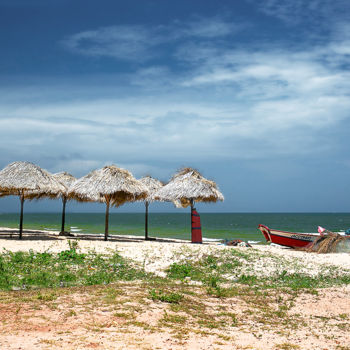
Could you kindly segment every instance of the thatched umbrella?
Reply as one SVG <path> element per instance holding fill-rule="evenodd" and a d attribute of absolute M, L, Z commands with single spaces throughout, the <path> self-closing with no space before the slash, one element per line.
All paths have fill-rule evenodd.
<path fill-rule="evenodd" d="M 152 201 L 152 194 L 154 193 L 160 188 L 164 186 L 164 184 L 160 181 L 151 177 L 152 176 L 146 176 L 138 180 L 146 186 L 149 192 L 149 194 L 145 201 L 145 240 L 149 240 L 148 233 L 148 209 L 150 201 Z"/>
<path fill-rule="evenodd" d="M 130 172 L 114 165 L 110 165 L 101 169 L 95 170 L 75 182 L 69 190 L 69 198 L 72 198 L 80 200 L 86 200 L 97 201 L 106 203 L 105 225 L 105 240 L 107 240 L 108 236 L 109 209 L 111 205 L 118 207 L 126 202 L 131 201 L 142 200 L 146 198 L 148 194 L 147 188 L 140 182 L 134 178 Z"/>
<path fill-rule="evenodd" d="M 64 191 L 64 187 L 47 171 L 32 163 L 28 162 L 13 162 L 0 171 L 0 196 L 14 195 L 18 195 L 21 203 L 20 221 L 19 232 L 19 238 L 22 239 L 23 223 L 23 207 L 25 199 L 29 199 L 47 197 L 55 198 L 60 191 Z"/>
<path fill-rule="evenodd" d="M 65 215 L 66 203 L 68 199 L 68 194 L 70 186 L 77 180 L 74 176 L 66 172 L 61 172 L 53 175 L 57 181 L 59 181 L 64 187 L 64 191 L 60 192 L 59 195 L 61 197 L 63 206 L 62 211 L 62 217 L 61 230 L 60 235 L 69 235 L 69 233 L 65 231 Z"/>
<path fill-rule="evenodd" d="M 224 197 L 217 187 L 216 183 L 203 177 L 197 170 L 190 168 L 184 168 L 175 174 L 172 178 L 169 183 L 158 190 L 152 195 L 152 199 L 163 201 L 172 201 L 176 204 L 177 203 L 184 207 L 191 205 L 191 215 L 194 209 L 194 202 L 217 202 L 218 200 L 223 201 Z M 192 214 L 191 219 L 192 221 Z"/>
<path fill-rule="evenodd" d="M 223 201 L 224 197 L 217 187 L 216 183 L 203 177 L 197 170 L 190 168 L 184 168 L 175 174 L 169 182 L 169 183 L 158 190 L 152 195 L 152 199 L 163 201 L 180 201 L 183 207 L 188 207 L 191 203 L 191 201 L 204 202 L 217 202 L 218 200 Z"/>

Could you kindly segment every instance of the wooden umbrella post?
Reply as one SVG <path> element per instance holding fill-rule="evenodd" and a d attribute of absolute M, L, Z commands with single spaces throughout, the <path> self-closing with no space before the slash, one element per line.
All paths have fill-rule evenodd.
<path fill-rule="evenodd" d="M 147 201 L 145 201 L 145 240 L 148 240 L 149 239 L 148 234 L 148 212 L 149 202 Z"/>
<path fill-rule="evenodd" d="M 23 225 L 23 213 L 24 199 L 24 195 L 23 191 L 20 195 L 21 209 L 20 213 L 20 217 L 19 234 L 19 238 L 22 239 Z"/>
<path fill-rule="evenodd" d="M 66 172 L 61 172 L 53 175 L 55 179 L 63 185 L 64 189 L 64 190 L 59 191 L 59 194 L 62 200 L 62 213 L 61 230 L 59 234 L 61 236 L 72 236 L 70 232 L 66 232 L 65 229 L 65 218 L 66 204 L 68 200 L 69 193 L 69 188 L 76 180 L 76 178 L 72 175 Z"/>
<path fill-rule="evenodd" d="M 152 241 L 157 239 L 153 237 L 149 237 L 148 227 L 149 225 L 148 215 L 149 211 L 149 206 L 152 200 L 152 195 L 159 189 L 164 186 L 162 182 L 153 178 L 150 176 L 146 176 L 138 180 L 147 188 L 148 192 L 145 199 L 144 198 L 145 208 L 145 240 Z"/>
<path fill-rule="evenodd" d="M 105 222 L 105 235 L 104 240 L 106 241 L 108 240 L 108 236 L 109 220 L 109 214 L 110 198 L 106 196 L 105 197 L 106 201 L 106 205 Z"/>
<path fill-rule="evenodd" d="M 62 217 L 61 232 L 60 232 L 63 236 L 65 232 L 65 211 L 66 207 L 67 197 L 63 196 L 62 199 L 63 206 L 62 213 Z"/>

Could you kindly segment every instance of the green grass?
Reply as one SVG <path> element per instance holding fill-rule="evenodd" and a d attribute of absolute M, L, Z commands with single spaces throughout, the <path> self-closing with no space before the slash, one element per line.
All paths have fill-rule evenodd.
<path fill-rule="evenodd" d="M 154 301 L 158 301 L 170 303 L 174 303 L 178 304 L 184 297 L 182 294 L 174 292 L 168 292 L 161 290 L 151 289 L 149 292 L 149 294 L 150 298 Z"/>
<path fill-rule="evenodd" d="M 221 281 L 222 282 L 225 280 L 222 276 L 229 274 L 235 270 L 235 269 L 243 264 L 239 257 L 234 254 L 222 254 L 221 256 L 217 256 L 210 254 L 197 261 L 195 259 L 181 263 L 173 263 L 167 271 L 167 274 L 170 279 L 183 280 L 187 278 L 196 281 L 200 281 L 209 286 L 214 287 Z"/>
<path fill-rule="evenodd" d="M 68 249 L 57 254 L 46 252 L 40 253 L 32 251 L 26 252 L 19 251 L 15 252 L 4 250 L 0 255 L 0 289 L 5 290 L 14 290 L 40 288 L 50 288 L 72 286 L 85 285 L 106 284 L 120 280 L 127 281 L 144 279 L 148 275 L 141 269 L 135 268 L 130 262 L 123 258 L 116 252 L 107 255 L 91 252 L 87 254 L 79 253 L 73 246 Z"/>
<path fill-rule="evenodd" d="M 271 289 L 288 288 L 292 290 L 297 290 L 323 288 L 334 286 L 345 285 L 350 284 L 350 274 L 341 275 L 337 276 L 327 275 L 310 276 L 303 273 L 289 273 L 285 270 L 281 273 L 277 273 L 269 277 L 259 277 L 252 275 L 241 275 L 236 281 L 241 284 L 245 284 L 251 286 L 258 286 L 263 289 Z"/>
<path fill-rule="evenodd" d="M 236 296 L 237 290 L 236 285 L 248 286 L 257 292 L 269 289 L 297 291 L 302 290 L 314 291 L 319 288 L 350 284 L 350 272 L 343 269 L 334 267 L 328 267 L 317 275 L 307 274 L 302 269 L 302 264 L 296 260 L 292 263 L 280 257 L 275 257 L 252 250 L 243 251 L 235 249 L 218 251 L 200 257 L 183 255 L 183 259 L 170 265 L 167 271 L 167 278 L 162 278 L 146 273 L 143 268 L 137 267 L 133 262 L 122 257 L 116 252 L 105 254 L 100 254 L 94 251 L 87 253 L 80 253 L 77 241 L 68 241 L 69 249 L 56 253 L 45 252 L 39 253 L 32 250 L 28 252 L 13 252 L 5 250 L 0 254 L 0 290 L 24 290 L 38 288 L 51 288 L 108 284 L 119 281 L 145 281 L 152 290 L 154 300 L 166 301 L 170 296 L 161 292 L 164 286 L 174 283 L 186 285 L 194 281 L 198 282 L 205 287 L 206 294 L 219 298 Z M 267 260 L 274 266 L 271 274 L 267 275 L 256 273 L 253 264 Z"/>
<path fill-rule="evenodd" d="M 232 296 L 227 290 L 227 285 L 245 285 L 258 288 L 262 290 L 267 289 L 288 289 L 294 291 L 307 289 L 311 291 L 320 288 L 350 284 L 350 271 L 339 268 L 333 267 L 322 270 L 318 275 L 307 274 L 303 271 L 303 265 L 296 260 L 292 263 L 282 257 L 277 257 L 253 251 L 246 253 L 235 249 L 227 251 L 223 251 L 201 257 L 200 259 L 184 257 L 182 261 L 171 264 L 167 271 L 167 277 L 173 280 L 184 281 L 197 281 L 201 282 L 203 286 L 207 286 L 207 293 L 218 297 Z M 270 265 L 268 270 L 272 270 L 272 273 L 266 274 L 256 273 L 253 265 L 263 259 L 268 260 Z M 222 289 L 222 285 L 226 286 Z"/>

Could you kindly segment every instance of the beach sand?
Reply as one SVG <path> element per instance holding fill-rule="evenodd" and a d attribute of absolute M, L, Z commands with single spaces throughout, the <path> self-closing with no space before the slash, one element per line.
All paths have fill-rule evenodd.
<path fill-rule="evenodd" d="M 252 317 L 247 317 L 240 327 L 232 327 L 225 331 L 225 335 L 219 335 L 214 332 L 202 332 L 196 328 L 183 339 L 178 339 L 170 330 L 154 331 L 160 318 L 169 312 L 168 305 L 152 302 L 142 306 L 135 314 L 138 322 L 150 324 L 150 328 L 131 326 L 125 327 L 125 320 L 118 318 L 115 310 L 102 305 L 89 308 L 90 299 L 89 293 L 81 291 L 59 296 L 53 307 L 43 302 L 41 306 L 33 309 L 29 303 L 23 302 L 20 311 L 11 309 L 11 304 L 0 303 L 0 318 L 1 322 L 0 349 L 84 349 L 88 348 L 107 349 L 272 349 L 350 349 L 350 286 L 319 290 L 317 296 L 307 293 L 297 297 L 288 313 L 302 318 L 305 322 L 305 327 L 298 327 L 294 330 L 290 326 L 276 325 L 276 329 L 271 329 Z M 227 246 L 216 243 L 209 243 L 200 245 L 178 240 L 168 240 L 144 241 L 142 237 L 122 236 L 115 236 L 105 243 L 101 237 L 93 236 L 60 237 L 57 232 L 25 232 L 23 240 L 8 236 L 10 229 L 0 228 L 0 248 L 12 251 L 42 251 L 57 252 L 68 249 L 68 239 L 77 240 L 80 251 L 85 252 L 91 251 L 102 252 L 118 251 L 122 256 L 134 260 L 147 271 L 165 277 L 165 269 L 171 264 L 188 256 L 197 257 L 217 251 L 234 249 L 257 252 L 262 256 L 248 267 L 253 268 L 255 273 L 268 274 L 273 273 L 280 268 L 279 259 L 301 264 L 304 272 L 313 275 L 333 266 L 350 270 L 350 253 L 324 254 L 309 253 L 265 245 L 254 245 L 253 248 Z M 245 319 L 244 312 L 249 309 L 245 301 L 235 298 L 208 298 L 208 308 L 220 309 L 237 314 L 240 318 Z M 140 293 L 138 287 L 126 285 L 130 290 L 129 294 Z M 69 310 L 71 317 L 66 316 Z"/>

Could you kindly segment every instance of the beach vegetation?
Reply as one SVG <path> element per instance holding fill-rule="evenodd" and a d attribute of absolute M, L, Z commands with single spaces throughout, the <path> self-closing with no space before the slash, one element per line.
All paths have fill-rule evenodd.
<path fill-rule="evenodd" d="M 218 314 L 218 316 L 227 318 L 231 327 L 236 327 L 238 324 L 237 314 L 230 312 L 222 312 Z"/>
<path fill-rule="evenodd" d="M 185 256 L 180 260 L 171 264 L 167 270 L 167 277 L 174 280 L 185 281 L 196 281 L 207 287 L 207 293 L 223 298 L 226 294 L 231 295 L 231 293 L 227 293 L 227 286 L 238 285 L 245 285 L 256 288 L 260 290 L 269 289 L 286 289 L 290 291 L 306 290 L 310 293 L 317 294 L 317 289 L 333 286 L 345 285 L 350 284 L 350 271 L 337 267 L 321 267 L 317 274 L 314 270 L 308 271 L 302 263 L 296 260 L 292 261 L 265 253 L 257 252 L 253 250 L 249 251 L 243 251 L 236 249 L 229 250 L 217 251 L 215 255 L 211 254 L 199 256 Z"/>
<path fill-rule="evenodd" d="M 168 275 L 168 277 L 172 279 L 183 280 L 187 277 L 192 278 L 190 279 L 196 280 L 200 278 L 200 273 L 199 269 L 196 269 L 194 265 L 192 263 L 188 262 L 189 263 L 178 264 L 180 263 L 175 263 L 171 264 L 171 265 L 167 271 Z"/>
<path fill-rule="evenodd" d="M 224 249 L 203 254 L 200 250 L 179 256 L 166 270 L 166 278 L 145 272 L 142 262 L 137 263 L 123 257 L 116 251 L 111 250 L 103 254 L 93 251 L 81 252 L 78 244 L 70 243 L 68 249 L 59 253 L 43 252 L 12 252 L 4 250 L 0 255 L 0 300 L 18 319 L 24 310 L 34 313 L 38 310 L 61 310 L 65 318 L 76 317 L 82 318 L 92 312 L 100 313 L 94 322 L 87 321 L 86 327 L 93 332 L 104 332 L 112 325 L 122 324 L 121 332 L 132 332 L 136 327 L 151 332 L 168 332 L 172 337 L 183 341 L 191 334 L 219 337 L 220 341 L 229 341 L 232 328 L 243 332 L 254 323 L 253 337 L 261 338 L 266 330 L 286 337 L 296 330 L 303 328 L 311 330 L 314 322 L 321 326 L 329 324 L 331 318 L 313 316 L 307 319 L 293 310 L 300 297 L 308 293 L 308 297 L 317 299 L 322 297 L 321 288 L 350 284 L 350 272 L 339 267 L 320 267 L 318 271 L 308 271 L 300 261 L 271 256 L 267 253 L 240 249 Z M 331 320 L 338 323 L 333 327 L 342 332 L 349 332 L 349 314 L 344 310 Z M 280 349 L 298 349 L 298 345 L 281 341 L 273 348 Z M 48 318 L 47 323 L 59 322 Z M 31 305 L 26 309 L 22 304 Z"/>
<path fill-rule="evenodd" d="M 154 301 L 158 301 L 170 303 L 174 303 L 178 304 L 184 297 L 182 294 L 174 292 L 169 292 L 162 290 L 151 289 L 149 292 L 149 294 L 150 298 Z"/>
<path fill-rule="evenodd" d="M 37 295 L 37 299 L 39 300 L 46 301 L 51 301 L 56 300 L 58 296 L 57 295 L 57 294 L 53 292 L 49 293 L 43 293 L 43 295 L 40 291 Z"/>
<path fill-rule="evenodd" d="M 186 323 L 187 319 L 187 317 L 186 316 L 170 313 L 165 310 L 164 309 L 163 318 L 159 320 L 159 325 L 164 326 L 170 326 L 174 324 L 178 324 L 182 325 Z"/>
<path fill-rule="evenodd" d="M 295 350 L 300 349 L 300 346 L 298 345 L 293 344 L 289 343 L 281 343 L 283 344 L 279 344 L 275 345 L 275 349 L 282 350 Z"/>
<path fill-rule="evenodd" d="M 67 318 L 77 316 L 77 313 L 73 310 L 69 310 L 66 314 L 65 312 L 65 317 Z"/>
<path fill-rule="evenodd" d="M 22 290 L 40 288 L 51 288 L 84 285 L 106 284 L 121 280 L 125 281 L 136 280 L 143 280 L 147 275 L 143 269 L 136 268 L 132 263 L 115 252 L 106 255 L 94 252 L 84 253 L 79 253 L 74 245 L 70 249 L 62 251 L 58 253 L 43 252 L 39 253 L 32 250 L 28 252 L 13 252 L 5 250 L 0 254 L 0 289 L 5 290 Z"/>

